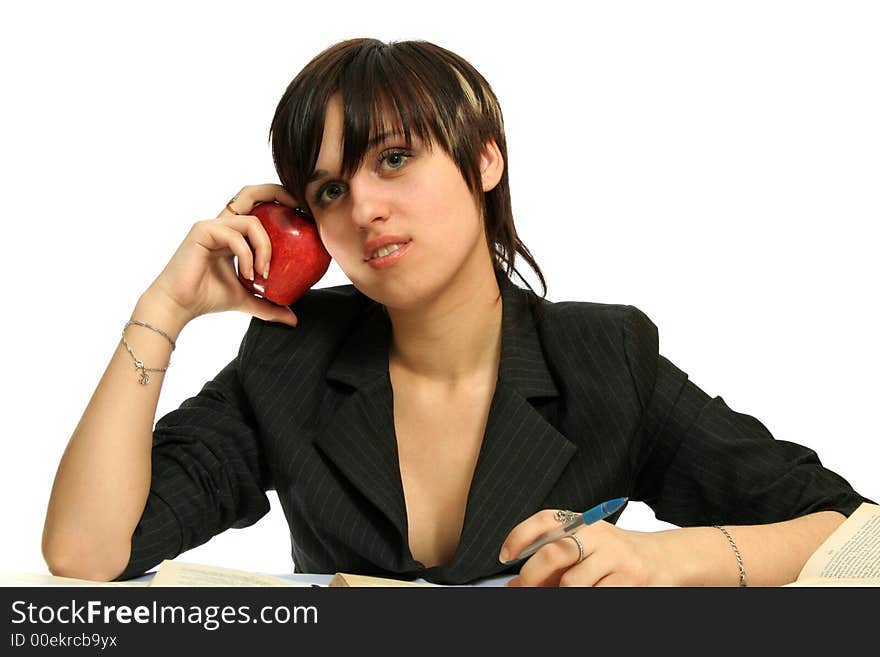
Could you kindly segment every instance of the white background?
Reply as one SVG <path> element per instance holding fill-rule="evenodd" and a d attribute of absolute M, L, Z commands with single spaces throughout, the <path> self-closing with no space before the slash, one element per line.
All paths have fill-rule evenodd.
<path fill-rule="evenodd" d="M 2 83 L 2 183 L 4 295 L 2 385 L 2 572 L 46 572 L 39 548 L 45 509 L 58 461 L 117 344 L 138 296 L 159 273 L 195 221 L 214 217 L 242 185 L 277 181 L 267 140 L 275 105 L 292 77 L 319 51 L 342 39 L 365 36 L 388 40 L 426 39 L 457 52 L 482 71 L 498 95 L 506 122 L 513 206 L 520 234 L 549 280 L 549 298 L 634 304 L 660 328 L 661 351 L 710 394 L 761 420 L 777 438 L 806 444 L 864 495 L 880 501 L 877 401 L 880 346 L 878 337 L 876 227 L 880 214 L 880 90 L 880 10 L 874 2 L 705 2 L 379 3 L 207 2 L 97 3 L 3 3 L 0 13 Z M 159 403 L 159 417 L 193 395 L 235 355 L 250 317 L 227 312 L 198 318 L 181 333 Z M 181 559 L 279 573 L 290 570 L 288 529 L 272 492 L 272 512 L 253 527 L 226 532 Z M 620 519 L 624 528 L 664 528 L 644 505 L 634 505 Z M 318 287 L 348 282 L 334 264 Z"/>

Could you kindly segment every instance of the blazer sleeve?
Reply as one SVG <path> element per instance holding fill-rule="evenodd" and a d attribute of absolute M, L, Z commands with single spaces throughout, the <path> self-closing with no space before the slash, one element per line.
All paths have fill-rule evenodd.
<path fill-rule="evenodd" d="M 153 436 L 151 485 L 143 514 L 133 532 L 130 559 L 125 569 L 116 579 L 127 579 L 141 574 L 164 559 L 171 559 L 231 527 L 239 528 L 251 525 L 267 513 L 271 507 L 265 492 L 273 487 L 260 444 L 256 423 L 240 381 L 239 372 L 259 329 L 259 323 L 252 320 L 235 359 L 227 365 L 193 397 L 184 401 L 179 408 L 163 416 L 155 425 Z"/>
<path fill-rule="evenodd" d="M 845 479 L 824 467 L 814 451 L 796 443 L 775 439 L 764 425 L 752 416 L 732 410 L 720 396 L 711 397 L 689 380 L 688 375 L 658 353 L 658 329 L 645 314 L 629 305 L 624 322 L 624 342 L 629 368 L 642 408 L 642 416 L 635 444 L 633 499 L 643 501 L 653 509 L 657 518 L 681 526 L 724 524 L 763 524 L 782 521 L 822 510 L 835 510 L 848 516 L 863 502 L 872 502 L 854 491 Z"/>

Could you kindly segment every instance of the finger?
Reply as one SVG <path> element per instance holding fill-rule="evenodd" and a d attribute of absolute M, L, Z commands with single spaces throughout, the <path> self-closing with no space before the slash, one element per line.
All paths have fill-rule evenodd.
<path fill-rule="evenodd" d="M 622 575 L 612 572 L 598 580 L 593 586 L 596 587 L 617 587 L 632 586 Z"/>
<path fill-rule="evenodd" d="M 229 215 L 224 217 L 218 217 L 215 221 L 229 226 L 246 235 L 247 241 L 254 253 L 254 271 L 259 273 L 263 278 L 267 278 L 271 261 L 272 251 L 271 241 L 265 228 L 257 217 L 253 215 Z"/>
<path fill-rule="evenodd" d="M 573 538 L 565 537 L 544 546 L 525 562 L 520 570 L 521 586 L 558 586 L 560 579 L 567 570 L 579 562 L 580 552 Z M 585 543 L 585 559 L 587 555 L 587 547 Z"/>
<path fill-rule="evenodd" d="M 245 215 L 250 213 L 255 205 L 262 202 L 279 202 L 294 208 L 301 204 L 281 185 L 268 183 L 259 185 L 244 186 L 231 200 L 218 216 L 239 215 Z"/>
<path fill-rule="evenodd" d="M 254 280 L 253 254 L 250 246 L 242 233 L 229 226 L 219 222 L 207 221 L 197 237 L 196 242 L 208 250 L 213 251 L 228 248 L 238 258 L 239 270 L 249 280 Z"/>
<path fill-rule="evenodd" d="M 561 523 L 553 517 L 556 513 L 556 509 L 544 509 L 534 514 L 514 527 L 509 534 L 502 545 L 499 557 L 500 562 L 508 562 L 515 558 L 529 545 L 546 533 L 560 527 Z"/>
<path fill-rule="evenodd" d="M 602 558 L 600 554 L 595 553 L 589 556 L 582 562 L 566 570 L 560 578 L 558 586 L 563 587 L 590 587 L 594 586 L 602 579 L 613 573 L 613 567 L 611 563 L 608 559 Z"/>
<path fill-rule="evenodd" d="M 241 310 L 250 314 L 264 321 L 282 323 L 293 327 L 297 326 L 298 319 L 291 309 L 285 306 L 279 306 L 252 294 L 249 294 Z"/>

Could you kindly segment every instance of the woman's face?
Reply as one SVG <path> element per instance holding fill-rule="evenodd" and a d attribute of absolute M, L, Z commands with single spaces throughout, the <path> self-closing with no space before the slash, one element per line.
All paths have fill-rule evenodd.
<path fill-rule="evenodd" d="M 453 160 L 438 145 L 431 151 L 413 135 L 412 149 L 407 149 L 403 135 L 389 137 L 370 146 L 361 166 L 349 180 L 342 180 L 339 175 L 342 152 L 343 119 L 341 98 L 335 94 L 328 103 L 321 146 L 315 169 L 317 178 L 306 187 L 309 204 L 325 247 L 354 285 L 366 295 L 390 308 L 410 308 L 429 300 L 459 281 L 466 282 L 469 275 L 484 271 L 487 258 L 491 269 L 491 260 L 478 207 Z"/>

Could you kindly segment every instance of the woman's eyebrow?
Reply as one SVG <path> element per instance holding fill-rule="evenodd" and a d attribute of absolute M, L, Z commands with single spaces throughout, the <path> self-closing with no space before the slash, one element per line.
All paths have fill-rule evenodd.
<path fill-rule="evenodd" d="M 387 131 L 370 139 L 367 144 L 367 151 L 373 148 L 378 144 L 382 143 L 393 137 L 401 135 L 403 133 L 397 130 Z M 328 171 L 320 169 L 314 171 L 308 178 L 307 184 L 310 184 L 328 176 Z"/>

